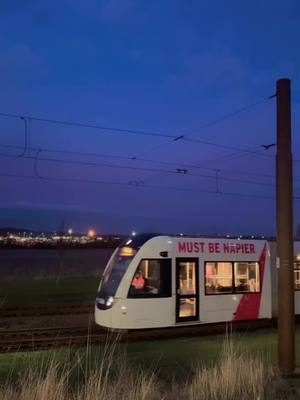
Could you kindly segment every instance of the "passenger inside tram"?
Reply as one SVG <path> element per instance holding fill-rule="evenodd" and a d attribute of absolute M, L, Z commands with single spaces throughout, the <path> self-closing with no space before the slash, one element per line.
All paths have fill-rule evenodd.
<path fill-rule="evenodd" d="M 142 272 L 143 271 L 138 271 L 135 275 L 132 281 L 131 285 L 130 294 L 133 295 L 137 295 L 158 294 L 158 288 L 154 286 L 153 287 L 153 282 L 151 279 L 147 279 Z"/>
<path fill-rule="evenodd" d="M 145 287 L 145 280 L 141 271 L 138 271 L 135 276 L 132 282 L 132 286 L 133 286 L 135 290 L 143 290 Z"/>
<path fill-rule="evenodd" d="M 131 283 L 130 294 L 132 296 L 142 296 L 159 295 L 160 281 L 159 271 L 155 270 L 157 269 L 152 267 L 154 266 L 149 264 L 147 260 L 143 260 L 136 273 Z"/>
<path fill-rule="evenodd" d="M 143 297 L 147 298 L 160 297 L 171 297 L 171 286 L 172 282 L 171 277 L 171 259 L 142 259 L 139 264 L 131 282 L 129 291 L 128 296 L 132 298 L 135 297 Z"/>

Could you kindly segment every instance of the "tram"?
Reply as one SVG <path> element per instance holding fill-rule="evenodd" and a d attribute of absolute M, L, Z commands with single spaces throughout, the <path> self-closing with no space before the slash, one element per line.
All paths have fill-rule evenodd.
<path fill-rule="evenodd" d="M 240 240 L 197 237 L 150 235 L 139 235 L 129 239 L 114 251 L 102 275 L 95 303 L 95 320 L 98 325 L 114 329 L 138 329 L 168 327 L 191 324 L 202 324 L 231 321 L 260 319 L 276 316 L 276 243 L 263 240 Z M 300 313 L 300 242 L 295 242 L 295 303 L 296 313 Z"/>

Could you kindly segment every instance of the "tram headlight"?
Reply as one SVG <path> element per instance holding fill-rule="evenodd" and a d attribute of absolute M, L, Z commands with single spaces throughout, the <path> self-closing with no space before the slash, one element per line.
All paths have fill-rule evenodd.
<path fill-rule="evenodd" d="M 96 307 L 100 310 L 106 310 L 112 307 L 112 306 L 114 302 L 114 297 L 112 296 L 107 297 L 109 298 L 97 297 L 96 300 Z"/>
<path fill-rule="evenodd" d="M 114 297 L 111 296 L 110 295 L 106 301 L 106 305 L 107 307 L 111 307 L 114 301 Z"/>

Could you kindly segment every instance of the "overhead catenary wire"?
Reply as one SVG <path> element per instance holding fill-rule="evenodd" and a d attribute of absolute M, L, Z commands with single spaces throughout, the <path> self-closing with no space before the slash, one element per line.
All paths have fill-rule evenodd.
<path fill-rule="evenodd" d="M 149 184 L 141 183 L 142 184 L 133 185 L 129 182 L 109 181 L 93 180 L 69 178 L 55 177 L 39 177 L 31 175 L 9 174 L 2 174 L 1 172 L 0 177 L 14 178 L 19 179 L 25 179 L 38 180 L 42 182 L 52 181 L 63 182 L 77 183 L 88 184 L 99 184 L 117 186 L 122 186 L 126 187 L 130 186 L 139 188 L 143 189 L 144 188 L 173 191 L 188 192 L 196 193 L 209 194 L 221 196 L 244 197 L 254 198 L 269 199 L 275 200 L 274 196 L 246 193 L 218 191 L 220 192 L 198 189 L 186 188 L 182 188 L 170 186 L 165 186 Z M 296 200 L 300 200 L 300 196 L 294 196 L 293 199 Z"/>
<path fill-rule="evenodd" d="M 36 152 L 53 153 L 69 155 L 91 157 L 125 160 L 128 161 L 132 160 L 132 157 L 128 156 L 124 156 L 109 154 L 94 153 L 86 152 L 81 152 L 66 150 L 62 150 L 46 148 L 42 148 L 30 147 L 29 150 Z M 204 170 L 215 172 L 216 168 L 210 167 L 206 167 L 201 165 L 194 164 L 181 162 L 176 162 L 157 160 L 150 159 L 144 158 L 138 158 L 137 161 L 155 164 L 165 165 L 170 166 L 183 167 L 191 169 L 195 169 Z M 221 172 L 242 175 L 256 176 L 268 178 L 275 178 L 275 176 L 270 174 L 266 174 L 235 170 L 222 168 L 217 168 Z M 15 149 L 21 148 L 21 146 L 9 145 L 0 144 L 0 147 Z M 15 156 L 10 154 L 4 153 L 0 153 L 0 156 Z M 215 161 L 213 160 L 209 160 L 206 162 Z"/>
<path fill-rule="evenodd" d="M 222 196 L 250 197 L 266 199 L 275 199 L 272 196 L 255 194 L 235 192 L 217 191 L 187 188 L 182 188 L 171 186 L 167 186 L 148 184 L 144 183 L 138 184 L 133 184 L 130 182 L 110 181 L 106 181 L 89 179 L 67 178 L 57 177 L 44 177 L 31 175 L 9 174 L 2 174 L 1 172 L 0 176 L 9 178 L 24 179 L 38 180 L 42 182 L 52 181 L 63 182 L 77 183 L 88 184 L 102 184 L 107 185 L 133 187 L 141 188 L 157 189 L 175 191 L 198 193 L 203 193 Z M 295 197 L 296 200 L 300 199 L 300 197 Z"/>
<path fill-rule="evenodd" d="M 220 117 L 206 123 L 205 123 L 198 127 L 193 129 L 186 134 L 190 137 L 195 135 L 193 134 L 197 132 L 199 132 L 198 131 L 215 125 L 223 121 L 231 118 L 236 116 L 237 115 L 249 110 L 259 105 L 267 102 L 271 99 L 275 97 L 277 95 L 272 95 L 258 101 L 247 105 L 237 109 L 237 110 L 227 113 Z"/>
<path fill-rule="evenodd" d="M 181 174 L 181 172 L 176 169 L 172 170 L 164 169 L 141 167 L 125 165 L 111 164 L 95 162 L 69 160 L 48 158 L 46 157 L 41 157 L 40 155 L 42 151 L 39 148 L 39 156 L 33 156 L 27 155 L 23 157 L 25 159 L 34 160 L 35 164 L 35 170 L 37 170 L 37 160 L 39 161 L 54 162 L 62 164 L 81 165 L 96 167 L 123 169 L 146 172 L 163 173 L 175 175 Z M 275 187 L 274 184 L 256 181 L 247 180 L 225 177 L 218 175 L 218 180 L 219 182 L 223 181 L 264 186 Z M 190 172 L 188 170 L 183 174 L 185 175 L 197 177 L 214 180 L 215 182 L 215 175 L 209 175 Z M 9 155 L 5 155 L 5 157 L 12 158 L 17 158 L 17 156 Z M 300 188 L 295 188 L 295 190 L 300 190 Z"/>
<path fill-rule="evenodd" d="M 267 154 L 253 150 L 201 140 L 190 137 L 192 132 L 187 135 L 171 135 L 163 133 L 159 133 L 110 127 L 66 121 L 56 120 L 31 116 L 27 116 L 16 114 L 4 113 L 0 113 L 0 116 L 4 116 L 14 118 L 23 118 L 42 122 L 80 127 L 92 129 L 97 129 L 101 130 L 105 133 L 109 132 L 140 135 L 156 137 L 163 137 L 171 140 L 169 143 L 184 141 L 233 150 L 238 152 L 274 158 L 274 155 Z M 111 156 L 101 155 L 101 157 L 116 158 L 127 160 L 141 161 L 166 165 L 179 165 L 183 167 L 212 170 L 216 175 L 216 170 L 228 173 L 236 173 L 273 178 L 273 176 L 261 174 L 242 172 L 217 168 L 204 167 L 200 165 L 177 163 L 147 159 L 135 156 L 134 157 L 118 156 Z M 34 157 L 29 155 L 24 158 L 35 160 L 35 170 L 36 178 L 48 179 L 49 178 L 39 176 L 38 165 L 39 161 L 50 161 L 62 163 L 67 163 L 100 166 L 112 168 L 126 168 L 135 169 L 130 166 L 123 166 L 95 163 L 57 159 L 48 159 L 40 156 L 44 149 L 39 149 L 39 153 Z M 266 101 L 274 95 L 268 98 L 241 108 L 235 111 L 208 123 L 197 129 L 202 129 L 216 124 L 224 120 Z M 245 180 L 241 180 L 219 176 L 219 171 L 217 180 L 225 180 L 235 182 L 254 184 L 266 186 L 275 186 L 268 183 Z M 153 172 L 178 174 L 178 171 L 149 168 L 148 169 L 136 167 L 137 170 Z M 212 176 L 201 174 L 197 174 L 186 171 L 187 175 L 197 176 L 216 180 L 216 176 Z M 95 154 L 78 152 L 77 155 L 100 156 Z M 25 143 L 24 149 L 27 150 L 28 144 Z M 65 151 L 67 155 L 73 153 Z M 293 160 L 298 163 L 300 160 Z M 27 136 L 25 136 L 25 141 L 27 140 Z M 46 151 L 56 151 L 52 150 L 45 150 Z M 62 150 L 57 152 L 65 152 Z"/>
<path fill-rule="evenodd" d="M 183 137 L 182 140 L 194 143 L 198 143 L 210 146 L 217 147 L 221 147 L 230 150 L 238 151 L 250 154 L 253 154 L 265 157 L 272 158 L 275 156 L 269 154 L 263 153 L 257 151 L 253 151 L 248 149 L 238 147 L 229 145 L 220 144 L 212 142 L 195 139 L 187 137 Z"/>
<path fill-rule="evenodd" d="M 152 152 L 180 141 L 187 142 L 195 143 L 203 145 L 231 150 L 237 151 L 239 152 L 251 154 L 269 158 L 274 156 L 272 155 L 253 150 L 236 146 L 222 144 L 199 139 L 195 139 L 188 136 L 182 135 L 181 135 L 163 144 L 159 145 L 156 146 L 144 152 L 139 156 L 135 155 L 135 156 L 131 158 L 134 160 L 139 159 Z"/>
<path fill-rule="evenodd" d="M 241 107 L 236 110 L 226 114 L 211 121 L 207 122 L 203 124 L 199 127 L 186 132 L 179 135 L 171 140 L 163 144 L 153 147 L 145 152 L 142 153 L 142 157 L 145 155 L 162 148 L 166 146 L 169 146 L 180 140 L 192 141 L 192 136 L 196 136 L 193 134 L 201 129 L 202 130 L 211 127 L 223 121 L 233 117 L 259 105 L 266 102 L 276 96 L 275 94 L 262 99 L 254 103 L 251 103 L 245 106 Z M 198 143 L 209 145 L 213 145 L 209 142 L 205 142 L 199 140 L 193 142 Z M 138 158 L 138 156 L 135 157 Z"/>
<path fill-rule="evenodd" d="M 172 135 L 164 133 L 145 131 L 141 130 L 127 129 L 98 125 L 69 121 L 59 120 L 47 118 L 38 117 L 31 115 L 16 114 L 10 113 L 6 113 L 0 112 L 0 116 L 11 118 L 16 118 L 20 119 L 24 118 L 29 120 L 48 123 L 53 124 L 84 128 L 91 129 L 100 130 L 106 132 L 129 134 L 146 136 L 159 137 L 172 138 L 176 138 L 176 135 Z"/>
<path fill-rule="evenodd" d="M 182 133 L 178 135 L 173 135 L 157 132 L 156 133 L 147 131 L 126 129 L 89 124 L 71 121 L 60 120 L 38 117 L 31 115 L 26 115 L 0 112 L 0 116 L 12 118 L 24 118 L 29 120 L 69 126 L 101 130 L 105 133 L 111 132 L 116 133 L 131 134 L 147 136 L 168 138 L 172 141 L 156 147 L 154 149 L 173 142 L 182 141 L 186 141 L 210 146 L 217 147 L 249 153 L 249 150 L 235 146 L 231 146 L 192 138 Z M 242 107 L 237 110 L 215 120 L 203 125 L 203 127 L 210 126 L 233 116 L 257 105 L 273 97 L 272 95 L 255 103 Z M 269 157 L 270 155 L 257 152 L 252 153 L 261 156 L 265 156 Z M 139 158 L 136 155 L 132 157 L 133 160 Z"/>
<path fill-rule="evenodd" d="M 21 121 L 22 119 L 24 123 L 24 145 L 20 154 L 18 154 L 18 157 L 22 157 L 26 154 L 28 147 L 28 135 L 29 137 L 28 130 L 28 120 L 26 118 L 22 117 L 20 117 Z"/>
<path fill-rule="evenodd" d="M 39 155 L 42 151 L 42 149 L 38 149 L 36 152 L 36 154 L 34 160 L 34 172 L 36 177 L 41 178 L 41 175 L 39 174 L 38 167 L 38 163 Z"/>
<path fill-rule="evenodd" d="M 35 151 L 35 156 L 28 155 L 22 157 L 34 161 L 34 166 L 35 174 L 37 174 L 38 166 L 38 161 L 55 162 L 60 163 L 108 168 L 126 169 L 144 172 L 152 172 L 162 174 L 179 174 L 184 170 L 186 175 L 194 176 L 214 180 L 216 179 L 215 172 L 218 171 L 218 182 L 223 181 L 257 185 L 275 187 L 275 184 L 257 181 L 253 181 L 244 179 L 238 179 L 220 175 L 221 172 L 229 173 L 236 172 L 231 170 L 224 170 L 220 168 L 205 168 L 184 164 L 169 162 L 157 162 L 164 165 L 176 167 L 171 170 L 165 169 L 153 168 L 129 165 L 124 165 L 103 163 L 87 161 L 69 160 L 45 157 L 41 157 L 42 152 L 50 152 L 53 150 L 39 148 L 30 148 L 29 150 Z M 198 174 L 198 173 L 191 172 L 186 168 L 193 169 L 203 169 L 211 171 L 213 175 Z M 257 174 L 254 173 L 251 175 L 275 179 L 275 177 L 271 175 Z M 0 157 L 14 158 L 18 158 L 18 155 L 9 155 L 0 153 Z M 60 153 L 75 154 L 71 151 L 52 151 Z M 128 156 L 121 159 L 129 160 Z M 147 161 L 153 161 L 153 163 L 158 163 L 152 159 Z M 96 156 L 92 153 L 84 153 L 91 155 Z M 297 176 L 293 178 L 297 181 Z M 300 190 L 296 187 L 295 190 Z"/>
<path fill-rule="evenodd" d="M 205 168 L 204 166 L 212 162 L 217 162 L 224 161 L 234 158 L 244 157 L 248 155 L 239 151 L 235 151 L 234 153 L 203 161 L 196 165 L 200 168 Z M 263 148 L 262 152 L 266 151 L 267 150 L 271 147 L 273 147 L 277 145 L 274 143 L 270 145 L 261 145 L 250 148 L 249 147 L 249 151 L 248 156 L 253 155 L 252 151 L 254 150 L 258 150 L 259 148 Z M 243 171 L 242 174 L 254 175 L 261 176 L 266 176 L 273 177 L 275 180 L 275 175 L 268 175 L 259 173 L 255 173 Z M 294 163 L 299 163 L 300 161 L 299 159 L 292 158 Z M 272 154 L 271 156 L 275 159 L 276 155 L 277 154 Z M 294 174 L 294 179 L 300 179 L 300 177 L 296 177 Z M 228 171 L 229 173 L 229 170 L 220 168 L 222 169 L 220 170 Z M 233 174 L 233 170 L 231 170 L 232 172 Z M 235 173 L 239 173 L 238 171 Z"/>
<path fill-rule="evenodd" d="M 244 157 L 246 156 L 245 153 L 241 153 L 240 151 L 236 151 L 227 155 L 216 157 L 215 158 L 206 160 L 197 164 L 199 168 L 212 162 L 218 162 L 226 160 L 226 161 L 231 159 L 234 158 Z M 248 149 L 251 151 L 259 150 L 261 146 L 255 146 Z M 248 155 L 248 156 L 252 154 L 250 153 L 246 154 Z"/>
<path fill-rule="evenodd" d="M 157 132 L 153 132 L 141 130 L 127 129 L 114 127 L 104 126 L 96 124 L 91 124 L 78 122 L 74 121 L 60 120 L 50 118 L 38 117 L 37 116 L 21 114 L 0 112 L 0 116 L 11 118 L 17 118 L 49 123 L 54 124 L 85 128 L 102 130 L 119 133 L 132 134 L 157 137 L 173 138 L 176 141 L 185 135 L 172 135 L 164 133 Z M 249 104 L 234 111 L 207 123 L 202 125 L 200 128 L 194 129 L 188 133 L 189 137 L 191 133 L 197 130 L 211 126 L 216 124 L 224 120 L 232 117 L 258 105 L 273 97 L 272 95 L 257 102 Z"/>

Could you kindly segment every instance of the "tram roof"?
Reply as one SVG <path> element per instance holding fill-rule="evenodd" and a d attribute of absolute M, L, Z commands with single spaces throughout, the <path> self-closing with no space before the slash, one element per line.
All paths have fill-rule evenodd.
<path fill-rule="evenodd" d="M 203 238 L 220 239 L 239 240 L 237 239 L 246 240 L 257 240 L 272 241 L 276 241 L 276 237 L 255 236 L 251 235 L 242 235 L 238 236 L 234 235 L 210 235 L 196 234 L 198 235 L 192 234 L 179 234 L 157 233 L 144 233 L 140 234 L 136 234 L 135 236 L 127 237 L 122 244 L 123 245 L 127 244 L 131 239 L 130 246 L 139 248 L 140 247 L 149 240 L 155 237 L 161 236 L 178 237 L 185 238 L 183 237 L 194 238 Z"/>

